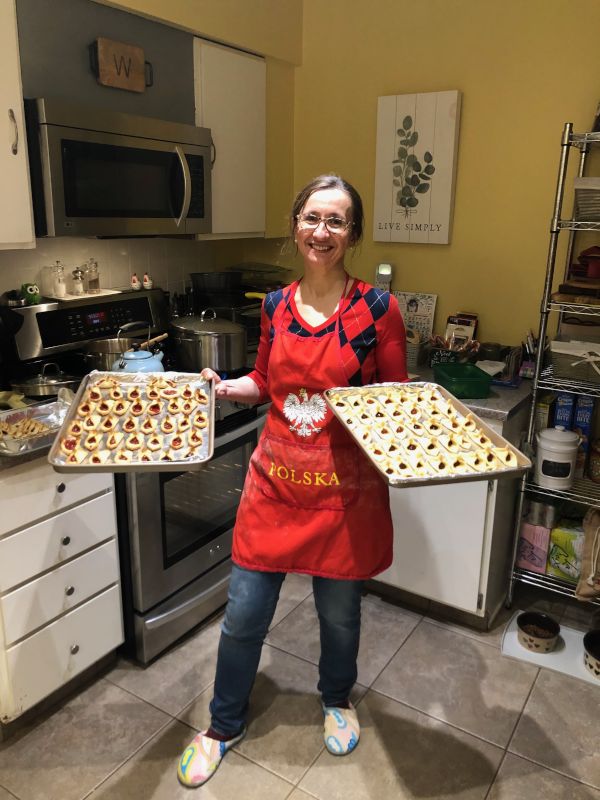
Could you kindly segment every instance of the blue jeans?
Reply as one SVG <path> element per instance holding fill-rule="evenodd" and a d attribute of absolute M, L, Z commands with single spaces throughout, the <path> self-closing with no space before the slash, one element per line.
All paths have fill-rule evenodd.
<path fill-rule="evenodd" d="M 257 673 L 263 642 L 274 614 L 280 590 L 286 574 L 255 571 L 241 568 L 233 564 L 228 601 L 221 630 L 213 698 L 210 705 L 211 723 L 215 731 L 224 734 L 237 734 L 245 725 L 250 693 Z M 363 581 L 341 580 L 313 577 L 313 592 L 320 625 L 321 651 L 318 688 L 325 706 L 335 706 L 347 700 L 357 677 L 357 659 L 360 635 L 360 612 Z"/>

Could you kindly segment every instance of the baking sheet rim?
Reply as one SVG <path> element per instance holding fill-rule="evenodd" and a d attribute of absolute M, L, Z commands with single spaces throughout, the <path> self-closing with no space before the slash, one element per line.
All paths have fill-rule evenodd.
<path fill-rule="evenodd" d="M 55 471 L 61 473 L 77 472 L 82 473 L 164 472 L 183 472 L 200 470 L 214 455 L 214 434 L 215 388 L 214 381 L 202 381 L 210 386 L 209 411 L 209 438 L 207 454 L 205 458 L 201 460 L 172 462 L 161 461 L 151 462 L 136 462 L 128 464 L 69 464 L 56 462 L 57 449 L 60 453 L 60 434 L 75 417 L 76 411 L 91 380 L 99 374 L 109 377 L 117 377 L 122 381 L 125 376 L 143 375 L 148 376 L 164 376 L 201 375 L 197 373 L 188 373 L 176 371 L 172 371 L 161 373 L 136 373 L 108 372 L 96 370 L 84 376 L 75 396 L 61 426 L 56 433 L 54 441 L 48 454 L 48 461 Z M 132 381 L 141 385 L 143 381 Z"/>
<path fill-rule="evenodd" d="M 356 387 L 351 386 L 335 387 L 325 390 L 324 394 L 327 404 L 340 422 L 387 483 L 391 488 L 398 488 L 448 484 L 478 480 L 498 480 L 517 477 L 532 468 L 532 462 L 518 449 L 484 422 L 479 416 L 451 394 L 445 387 L 430 381 L 416 382 L 385 382 Z M 455 408 L 465 417 L 470 414 L 475 417 L 483 433 L 489 437 L 494 445 L 508 448 L 521 463 L 516 467 L 457 475 L 405 478 L 391 477 L 384 472 L 378 462 L 370 454 L 362 442 L 351 428 L 346 425 L 341 414 L 333 406 L 328 396 L 335 392 L 348 394 L 365 389 L 386 388 L 390 387 L 399 388 L 404 386 L 435 388 L 446 399 L 452 402 Z"/>

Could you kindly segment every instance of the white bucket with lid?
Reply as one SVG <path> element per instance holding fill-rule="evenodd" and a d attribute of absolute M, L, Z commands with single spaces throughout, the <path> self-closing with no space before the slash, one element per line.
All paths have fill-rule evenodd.
<path fill-rule="evenodd" d="M 566 489 L 572 486 L 574 479 L 574 470 L 577 453 L 581 438 L 576 432 L 566 430 L 562 427 L 544 429 L 536 435 L 537 449 L 536 453 L 534 481 L 541 487 L 552 489 Z"/>

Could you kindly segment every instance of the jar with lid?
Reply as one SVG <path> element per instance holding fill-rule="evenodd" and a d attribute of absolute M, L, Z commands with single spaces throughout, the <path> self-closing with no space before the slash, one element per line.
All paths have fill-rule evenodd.
<path fill-rule="evenodd" d="M 57 260 L 53 268 L 53 284 L 54 296 L 58 298 L 63 298 L 66 296 L 66 292 L 65 269 L 61 262 Z"/>
<path fill-rule="evenodd" d="M 100 278 L 98 264 L 93 258 L 90 258 L 85 271 L 86 283 L 86 291 L 91 294 L 100 293 Z"/>
<path fill-rule="evenodd" d="M 84 271 L 80 267 L 76 267 L 72 273 L 72 294 L 77 295 L 84 295 Z"/>

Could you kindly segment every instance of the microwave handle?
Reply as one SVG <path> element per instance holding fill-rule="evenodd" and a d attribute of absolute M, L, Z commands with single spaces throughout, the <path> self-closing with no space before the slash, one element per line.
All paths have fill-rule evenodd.
<path fill-rule="evenodd" d="M 179 159 L 183 173 L 184 181 L 184 194 L 183 203 L 180 216 L 176 220 L 176 225 L 178 228 L 187 216 L 191 201 L 191 177 L 187 160 L 183 151 L 179 146 L 175 146 L 175 151 Z"/>

